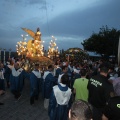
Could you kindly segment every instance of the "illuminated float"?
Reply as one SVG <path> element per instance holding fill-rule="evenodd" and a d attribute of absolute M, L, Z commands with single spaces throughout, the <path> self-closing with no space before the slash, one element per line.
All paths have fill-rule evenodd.
<path fill-rule="evenodd" d="M 44 56 L 43 45 L 44 41 L 41 40 L 41 33 L 39 28 L 38 27 L 36 32 L 33 32 L 32 30 L 24 28 L 21 29 L 23 30 L 29 34 L 33 39 L 28 40 L 28 43 L 27 41 L 26 43 L 24 38 L 23 41 L 17 42 L 16 48 L 18 55 L 22 55 L 22 58 L 26 57 L 24 58 L 28 61 L 26 61 L 28 67 L 24 66 L 25 69 L 27 70 L 29 68 L 33 69 L 33 67 L 35 63 L 39 63 L 40 67 L 45 69 L 48 65 L 53 64 L 53 61 L 49 58 Z"/>
<path fill-rule="evenodd" d="M 56 43 L 56 38 L 53 36 L 52 35 L 52 40 L 50 41 L 50 45 L 48 49 L 48 57 L 52 59 L 53 59 L 57 57 L 59 57 L 59 53 L 57 44 Z"/>

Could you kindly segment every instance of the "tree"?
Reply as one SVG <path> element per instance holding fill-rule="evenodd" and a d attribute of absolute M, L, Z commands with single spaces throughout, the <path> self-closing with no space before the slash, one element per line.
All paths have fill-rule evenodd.
<path fill-rule="evenodd" d="M 113 56 L 117 56 L 118 48 L 118 44 L 119 40 L 120 30 L 116 30 L 115 28 L 109 29 L 108 26 L 103 27 L 105 26 L 102 27 L 102 29 L 101 27 L 99 33 L 94 33 L 90 36 L 91 37 L 85 40 L 81 43 L 83 46 L 85 51 L 86 50 L 92 52 L 96 52 L 94 53 L 99 54 L 103 57 L 104 56 L 108 56 L 106 57 L 113 55 Z"/>

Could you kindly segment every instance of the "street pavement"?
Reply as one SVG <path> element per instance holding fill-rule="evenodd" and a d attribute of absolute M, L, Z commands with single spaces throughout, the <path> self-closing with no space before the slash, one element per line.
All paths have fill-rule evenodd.
<path fill-rule="evenodd" d="M 39 101 L 35 101 L 34 105 L 30 105 L 30 85 L 29 80 L 25 80 L 25 83 L 22 95 L 22 97 L 17 101 L 16 102 L 14 97 L 8 88 L 6 88 L 6 94 L 5 94 L 1 96 L 0 97 L 0 102 L 3 102 L 4 104 L 5 105 L 0 105 L 0 120 L 49 120 L 49 119 L 48 115 L 47 110 L 44 109 L 43 104 L 43 99 L 40 93 L 40 96 L 38 100 Z"/>

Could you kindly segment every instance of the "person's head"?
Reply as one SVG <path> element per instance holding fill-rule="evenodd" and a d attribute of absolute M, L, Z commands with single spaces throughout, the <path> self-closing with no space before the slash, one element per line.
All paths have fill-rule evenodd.
<path fill-rule="evenodd" d="M 103 59 L 100 59 L 99 62 L 99 64 L 103 64 Z"/>
<path fill-rule="evenodd" d="M 110 66 L 108 72 L 110 73 L 114 71 L 114 66 Z"/>
<path fill-rule="evenodd" d="M 16 69 L 19 69 L 20 67 L 19 63 L 17 61 L 14 65 L 15 70 Z"/>
<path fill-rule="evenodd" d="M 68 67 L 66 66 L 62 66 L 62 72 L 66 73 L 68 69 Z"/>
<path fill-rule="evenodd" d="M 49 71 L 53 71 L 54 68 L 53 65 L 49 65 L 48 68 Z"/>
<path fill-rule="evenodd" d="M 70 62 L 69 64 L 72 68 L 73 66 L 73 62 Z"/>
<path fill-rule="evenodd" d="M 37 62 L 35 65 L 35 70 L 38 70 L 39 68 L 39 64 Z"/>
<path fill-rule="evenodd" d="M 66 74 L 64 74 L 61 78 L 61 83 L 67 85 L 68 85 L 69 80 L 69 76 Z"/>
<path fill-rule="evenodd" d="M 77 62 L 75 65 L 75 68 L 79 68 L 79 64 Z"/>
<path fill-rule="evenodd" d="M 86 69 L 81 69 L 80 72 L 81 77 L 82 76 L 86 76 L 87 74 L 87 73 Z"/>
<path fill-rule="evenodd" d="M 108 67 L 105 66 L 101 66 L 100 69 L 100 74 L 104 75 L 103 76 L 107 77 L 108 73 Z"/>
<path fill-rule="evenodd" d="M 0 68 L 1 70 L 4 66 L 3 63 L 0 63 Z"/>
<path fill-rule="evenodd" d="M 61 68 L 63 65 L 63 64 L 60 60 L 59 65 Z"/>
<path fill-rule="evenodd" d="M 82 100 L 78 100 L 76 101 L 72 104 L 71 110 L 69 112 L 69 120 L 92 120 L 92 115 L 93 117 L 91 105 L 87 102 Z"/>
<path fill-rule="evenodd" d="M 83 63 L 80 63 L 79 68 L 82 69 L 83 69 L 84 65 Z"/>

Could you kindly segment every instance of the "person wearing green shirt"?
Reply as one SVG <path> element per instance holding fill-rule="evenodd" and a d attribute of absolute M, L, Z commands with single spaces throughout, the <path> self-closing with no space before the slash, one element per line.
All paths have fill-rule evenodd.
<path fill-rule="evenodd" d="M 81 69 L 80 74 L 81 74 L 81 78 L 75 80 L 73 87 L 74 88 L 75 100 L 77 100 L 81 99 L 85 101 L 88 101 L 88 91 L 87 87 L 88 83 L 88 78 L 87 80 L 86 75 L 87 73 L 85 69 Z"/>

